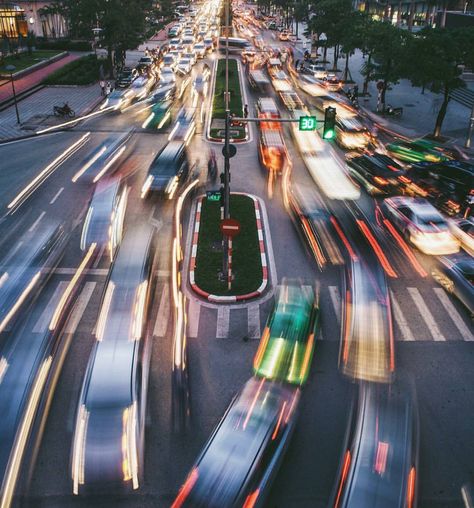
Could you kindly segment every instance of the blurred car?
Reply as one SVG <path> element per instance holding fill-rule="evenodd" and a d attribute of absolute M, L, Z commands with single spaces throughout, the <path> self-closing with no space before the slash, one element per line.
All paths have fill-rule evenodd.
<path fill-rule="evenodd" d="M 169 50 L 171 51 L 176 50 L 180 47 L 181 43 L 181 39 L 179 38 L 173 38 L 169 43 Z"/>
<path fill-rule="evenodd" d="M 344 314 L 339 357 L 339 365 L 342 372 L 352 380 L 385 383 L 391 382 L 395 369 L 394 343 L 389 292 L 384 271 L 381 265 L 377 262 L 351 259 L 350 264 L 346 266 L 343 292 L 344 298 Z"/>
<path fill-rule="evenodd" d="M 254 375 L 276 381 L 282 381 L 292 384 L 303 385 L 307 380 L 320 324 L 319 310 L 313 289 L 309 286 L 303 287 L 295 281 L 284 281 L 282 285 L 273 310 L 270 315 L 261 337 L 260 344 L 253 361 Z"/>
<path fill-rule="evenodd" d="M 134 81 L 129 90 L 133 93 L 132 98 L 140 100 L 146 97 L 153 87 L 155 83 L 155 77 L 149 77 L 141 76 Z"/>
<path fill-rule="evenodd" d="M 474 165 L 468 163 L 463 161 L 456 161 L 452 160 L 438 163 L 424 162 L 418 162 L 411 165 L 409 173 L 412 180 L 437 206 L 450 215 L 454 215 L 458 214 L 468 216 L 470 212 L 472 199 L 474 195 Z"/>
<path fill-rule="evenodd" d="M 176 58 L 174 54 L 171 54 L 174 52 L 170 52 L 164 56 L 162 62 L 162 66 L 172 68 L 170 69 L 175 69 L 176 62 Z"/>
<path fill-rule="evenodd" d="M 161 88 L 159 88 L 151 98 L 153 105 L 151 106 L 149 115 L 142 125 L 142 128 L 152 128 L 160 130 L 170 125 L 171 121 L 171 110 L 173 105 L 173 101 L 176 91 L 174 83 L 173 85 Z"/>
<path fill-rule="evenodd" d="M 268 118 L 269 120 L 274 119 L 280 119 L 281 117 L 280 112 L 276 103 L 274 99 L 270 97 L 263 97 L 258 99 L 256 107 L 257 117 L 260 119 Z M 282 131 L 282 124 L 278 122 L 270 122 L 259 122 L 258 124 L 261 130 L 267 129 L 272 130 L 277 130 Z"/>
<path fill-rule="evenodd" d="M 196 64 L 197 60 L 197 55 L 195 51 L 193 50 L 186 52 L 182 54 L 182 58 L 186 58 L 190 60 L 191 67 L 192 66 L 194 66 Z"/>
<path fill-rule="evenodd" d="M 421 251 L 430 255 L 444 255 L 458 252 L 460 247 L 459 241 L 452 235 L 444 218 L 426 199 L 422 198 L 398 197 L 393 197 L 384 199 L 384 207 L 387 215 L 404 236 L 406 240 L 410 242 Z"/>
<path fill-rule="evenodd" d="M 366 154 L 348 158 L 347 162 L 349 173 L 359 182 L 364 186 L 368 193 L 372 195 L 379 194 L 391 194 L 399 192 L 399 188 L 402 182 L 400 179 L 406 173 L 399 164 L 389 157 L 375 152 L 372 156 Z"/>
<path fill-rule="evenodd" d="M 179 140 L 184 141 L 186 145 L 189 143 L 196 130 L 196 110 L 193 108 L 186 108 L 182 107 L 177 114 L 175 124 L 167 140 Z"/>
<path fill-rule="evenodd" d="M 283 131 L 266 128 L 260 130 L 258 152 L 261 165 L 270 173 L 275 174 L 281 174 L 288 159 L 287 151 L 283 136 Z"/>
<path fill-rule="evenodd" d="M 120 178 L 109 178 L 103 179 L 98 182 L 92 198 L 90 202 L 88 211 L 85 218 L 81 236 L 80 247 L 83 252 L 88 251 L 93 243 L 97 245 L 97 254 L 106 248 L 108 252 L 110 261 L 112 262 L 123 235 L 124 220 L 127 204 L 129 188 L 122 182 Z"/>
<path fill-rule="evenodd" d="M 207 97 L 209 86 L 209 76 L 206 74 L 200 74 L 193 80 L 192 87 L 192 93 L 198 97 L 200 97 L 203 99 Z"/>
<path fill-rule="evenodd" d="M 332 92 L 337 92 L 341 90 L 342 88 L 342 82 L 335 74 L 329 73 L 327 75 L 322 81 L 323 86 L 329 91 Z"/>
<path fill-rule="evenodd" d="M 177 25 L 173 25 L 168 31 L 168 37 L 169 37 L 173 38 L 178 36 L 181 32 L 181 27 Z"/>
<path fill-rule="evenodd" d="M 115 83 L 115 88 L 127 88 L 133 81 L 138 74 L 136 70 L 129 67 L 124 67 L 118 74 Z"/>
<path fill-rule="evenodd" d="M 140 224 L 127 231 L 113 264 L 103 296 L 95 333 L 96 340 L 91 353 L 83 381 L 77 410 L 72 449 L 72 472 L 73 494 L 92 493 L 121 493 L 138 489 L 143 478 L 144 448 L 147 388 L 150 354 L 149 340 L 146 324 L 148 318 L 153 288 L 153 259 L 155 251 L 153 243 L 153 230 L 146 224 Z"/>
<path fill-rule="evenodd" d="M 279 94 L 282 101 L 286 108 L 291 112 L 297 110 L 303 111 L 307 108 L 304 103 L 297 93 L 293 91 L 284 91 Z"/>
<path fill-rule="evenodd" d="M 189 36 L 184 36 L 182 40 L 182 44 L 186 51 L 189 51 L 193 48 L 196 41 L 194 36 L 188 35 Z"/>
<path fill-rule="evenodd" d="M 148 169 L 148 175 L 142 188 L 142 198 L 146 197 L 148 194 L 152 193 L 172 199 L 181 184 L 187 179 L 189 171 L 189 162 L 184 141 L 170 141 L 156 156 Z"/>
<path fill-rule="evenodd" d="M 186 75 L 190 73 L 192 68 L 192 64 L 190 59 L 188 58 L 180 58 L 178 62 L 177 61 L 176 70 L 177 72 L 183 75 Z"/>
<path fill-rule="evenodd" d="M 453 219 L 448 222 L 449 227 L 453 235 L 458 239 L 461 244 L 461 246 L 466 252 L 472 256 L 474 256 L 474 218 L 470 218 L 462 219 Z"/>
<path fill-rule="evenodd" d="M 206 37 L 203 39 L 203 43 L 207 52 L 212 52 L 215 46 L 214 41 L 212 37 Z"/>
<path fill-rule="evenodd" d="M 453 159 L 453 156 L 448 151 L 432 142 L 424 139 L 419 139 L 411 141 L 399 140 L 389 144 L 386 147 L 387 151 L 400 160 L 408 162 L 419 162 L 423 161 L 432 162 L 444 162 Z"/>
<path fill-rule="evenodd" d="M 176 77 L 174 72 L 172 68 L 170 67 L 165 67 L 167 66 L 163 67 L 162 68 L 160 72 L 159 85 L 159 86 L 163 86 L 172 84 L 176 82 Z"/>
<path fill-rule="evenodd" d="M 419 433 L 419 423 L 416 399 L 408 387 L 395 385 L 389 386 L 368 383 L 360 385 L 355 402 L 352 406 L 346 434 L 344 449 L 332 498 L 329 505 L 335 508 L 415 508 L 417 501 Z"/>
<path fill-rule="evenodd" d="M 448 258 L 446 257 L 437 258 L 431 273 L 433 277 L 449 294 L 453 294 L 469 311 L 471 318 L 474 318 L 474 259 L 471 257 L 457 257 L 453 256 Z"/>
<path fill-rule="evenodd" d="M 137 71 L 141 74 L 145 72 L 150 71 L 154 66 L 153 58 L 150 56 L 143 56 L 145 57 L 141 57 L 136 67 Z"/>
<path fill-rule="evenodd" d="M 301 65 L 301 69 L 302 71 L 311 75 L 315 77 L 316 79 L 321 80 L 328 78 L 328 72 L 324 65 L 316 63 L 309 63 L 304 61 Z"/>
<path fill-rule="evenodd" d="M 194 51 L 198 59 L 199 58 L 204 58 L 206 54 L 206 47 L 203 41 L 199 43 L 197 43 L 194 47 Z"/>
<path fill-rule="evenodd" d="M 363 150 L 370 144 L 370 135 L 368 129 L 359 122 L 356 117 L 347 118 L 342 117 L 336 119 L 335 130 L 336 138 L 336 142 L 343 148 L 351 150 Z"/>
<path fill-rule="evenodd" d="M 111 92 L 102 105 L 100 109 L 111 108 L 116 111 L 119 111 L 131 104 L 132 101 L 135 95 L 134 91 L 127 89 L 119 89 Z"/>
<path fill-rule="evenodd" d="M 251 378 L 231 403 L 224 416 L 205 446 L 171 506 L 173 508 L 192 508 L 205 507 L 234 508 L 262 506 L 283 457 L 296 423 L 296 410 L 301 396 L 298 388 L 288 387 L 263 379 Z"/>

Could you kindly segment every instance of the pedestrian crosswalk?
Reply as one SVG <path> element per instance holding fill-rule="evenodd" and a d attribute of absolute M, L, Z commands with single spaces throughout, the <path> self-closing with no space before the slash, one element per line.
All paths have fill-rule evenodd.
<path fill-rule="evenodd" d="M 474 341 L 473 323 L 464 308 L 441 288 L 427 286 L 423 287 L 403 287 L 393 288 L 390 292 L 395 341 L 422 341 L 447 342 L 452 341 Z M 203 306 L 201 301 L 191 296 L 188 300 L 187 313 L 187 335 L 190 340 L 200 337 L 223 339 L 259 339 L 271 308 L 271 302 L 260 305 L 258 301 L 241 306 Z M 66 325 L 65 332 L 70 334 L 87 331 L 93 333 L 103 288 L 103 283 L 93 280 L 85 283 L 80 292 L 70 317 Z M 320 303 L 323 340 L 339 341 L 342 307 L 341 294 L 338 286 L 328 285 L 320 289 Z M 172 316 L 172 296 L 169 282 L 162 282 L 158 286 L 155 296 L 154 309 L 151 313 L 151 329 L 155 337 L 164 338 L 173 333 Z M 69 281 L 55 279 L 51 284 L 47 301 L 42 302 L 43 309 L 38 313 L 38 320 L 33 324 L 32 333 L 43 333 L 48 327 L 52 312 Z M 89 308 L 87 323 L 83 318 Z"/>

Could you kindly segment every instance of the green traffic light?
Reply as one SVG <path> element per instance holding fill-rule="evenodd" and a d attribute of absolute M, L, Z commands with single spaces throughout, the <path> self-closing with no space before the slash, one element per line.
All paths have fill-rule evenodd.
<path fill-rule="evenodd" d="M 333 130 L 330 129 L 325 132 L 324 133 L 323 138 L 326 139 L 333 139 L 334 135 L 334 130 Z"/>

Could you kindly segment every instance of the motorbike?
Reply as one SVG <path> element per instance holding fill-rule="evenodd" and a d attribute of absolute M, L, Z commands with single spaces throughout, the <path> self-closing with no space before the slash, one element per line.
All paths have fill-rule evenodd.
<path fill-rule="evenodd" d="M 401 107 L 392 107 L 391 105 L 387 105 L 387 106 L 385 110 L 385 114 L 388 116 L 392 116 L 397 117 L 402 116 L 403 112 L 403 108 Z"/>
<path fill-rule="evenodd" d="M 76 115 L 75 114 L 74 110 L 71 109 L 67 103 L 66 103 L 62 106 L 54 106 L 53 109 L 54 116 L 63 117 L 61 118 L 68 117 L 72 118 Z"/>

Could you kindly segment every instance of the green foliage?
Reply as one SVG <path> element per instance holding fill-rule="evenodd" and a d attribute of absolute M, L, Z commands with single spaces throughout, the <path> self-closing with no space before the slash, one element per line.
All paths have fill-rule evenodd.
<path fill-rule="evenodd" d="M 314 15 L 309 22 L 309 29 L 318 34 L 325 33 L 327 37 L 327 46 L 336 46 L 342 43 L 347 31 L 351 25 L 351 20 L 353 15 L 352 4 L 351 0 L 321 0 L 315 4 L 312 11 Z"/>
<path fill-rule="evenodd" d="M 53 50 L 74 51 L 84 51 L 84 52 L 93 50 L 89 41 L 82 41 L 80 40 L 74 41 L 67 39 L 59 39 L 51 40 L 41 39 L 37 38 L 36 47 L 39 49 L 49 49 Z"/>
<path fill-rule="evenodd" d="M 43 81 L 43 84 L 48 85 L 86 85 L 98 81 L 99 77 L 99 70 L 101 63 L 96 57 L 95 55 L 88 55 L 67 64 L 50 75 Z"/>
<path fill-rule="evenodd" d="M 229 85 L 230 99 L 229 108 L 232 113 L 238 116 L 242 115 L 242 101 L 237 62 L 235 59 L 229 59 Z M 213 118 L 221 119 L 225 119 L 225 98 L 224 94 L 225 90 L 225 59 L 220 59 L 218 62 L 215 86 L 215 92 L 213 104 Z"/>

